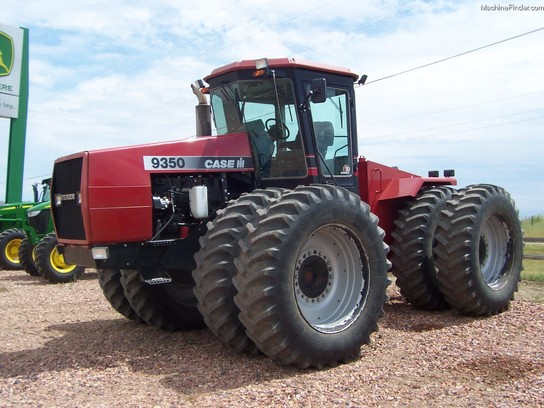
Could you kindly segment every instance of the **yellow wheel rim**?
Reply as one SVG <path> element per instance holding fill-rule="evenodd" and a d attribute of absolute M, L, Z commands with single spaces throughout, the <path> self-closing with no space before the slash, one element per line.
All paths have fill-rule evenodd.
<path fill-rule="evenodd" d="M 51 265 L 55 270 L 56 272 L 66 274 L 72 272 L 78 265 L 67 264 L 64 259 L 63 255 L 58 252 L 56 246 L 50 254 L 50 259 Z"/>
<path fill-rule="evenodd" d="M 5 255 L 8 260 L 12 263 L 16 264 L 20 264 L 19 255 L 19 248 L 21 245 L 22 241 L 23 240 L 18 238 L 12 240 L 8 242 L 5 248 Z"/>

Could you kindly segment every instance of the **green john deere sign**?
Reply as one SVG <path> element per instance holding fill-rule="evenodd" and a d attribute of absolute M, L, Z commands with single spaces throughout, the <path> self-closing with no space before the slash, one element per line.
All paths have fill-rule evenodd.
<path fill-rule="evenodd" d="M 23 46 L 23 29 L 7 26 L 0 23 L 0 117 L 9 118 L 17 118 L 19 115 L 19 102 L 22 64 Z"/>
<path fill-rule="evenodd" d="M 14 56 L 14 48 L 13 39 L 7 34 L 1 31 L 0 32 L 0 76 L 6 76 L 10 74 L 13 66 Z"/>

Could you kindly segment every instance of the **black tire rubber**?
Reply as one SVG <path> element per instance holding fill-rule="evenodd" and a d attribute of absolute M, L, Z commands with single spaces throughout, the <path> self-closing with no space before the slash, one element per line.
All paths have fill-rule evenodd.
<path fill-rule="evenodd" d="M 66 283 L 75 281 L 82 275 L 85 270 L 84 267 L 76 265 L 66 264 L 62 255 L 58 253 L 57 246 L 58 242 L 55 233 L 49 233 L 38 242 L 35 249 L 36 263 L 39 273 L 47 280 L 52 283 Z"/>
<path fill-rule="evenodd" d="M 476 316 L 498 314 L 507 309 L 518 287 L 522 268 L 523 246 L 523 234 L 515 205 L 509 194 L 503 188 L 492 185 L 481 184 L 468 187 L 454 195 L 442 212 L 442 218 L 437 229 L 436 264 L 438 268 L 437 277 L 441 290 L 448 302 L 461 313 Z"/>
<path fill-rule="evenodd" d="M 193 276 L 196 283 L 194 293 L 198 300 L 198 308 L 203 316 L 207 326 L 222 342 L 237 352 L 243 352 L 251 354 L 258 354 L 258 349 L 245 332 L 245 328 L 238 318 L 239 310 L 234 301 L 236 290 L 231 282 L 236 270 L 234 260 L 240 253 L 239 241 L 247 234 L 246 224 L 255 223 L 258 218 L 264 214 L 267 207 L 281 196 L 284 190 L 271 188 L 242 195 L 239 199 L 229 202 L 228 206 L 218 212 L 217 216 L 213 221 L 208 223 L 208 231 L 200 240 L 200 251 L 196 253 L 195 258 L 197 266 L 193 272 Z"/>
<path fill-rule="evenodd" d="M 23 239 L 19 248 L 19 261 L 23 270 L 31 276 L 37 277 L 41 276 L 36 265 L 34 258 L 34 251 L 35 247 L 27 238 Z"/>
<path fill-rule="evenodd" d="M 264 353 L 280 363 L 302 368 L 332 366 L 359 358 L 362 344 L 370 342 L 370 335 L 378 329 L 377 321 L 383 314 L 383 304 L 387 300 L 386 289 L 389 283 L 387 272 L 390 265 L 387 259 L 388 246 L 384 243 L 384 232 L 378 226 L 378 219 L 358 196 L 343 188 L 326 185 L 298 186 L 294 191 L 284 194 L 280 201 L 272 206 L 255 228 L 248 224 L 249 233 L 241 243 L 241 255 L 234 261 L 238 271 L 232 280 L 238 292 L 235 301 L 240 310 L 240 319 L 245 326 L 249 336 Z"/>
<path fill-rule="evenodd" d="M 0 233 L 0 268 L 6 270 L 21 270 L 21 264 L 19 258 L 19 248 L 22 241 L 26 238 L 26 234 L 22 229 L 11 228 Z"/>
<path fill-rule="evenodd" d="M 449 304 L 445 299 L 436 280 L 435 262 L 433 255 L 433 249 L 436 245 L 435 234 L 442 209 L 445 207 L 447 200 L 451 198 L 453 189 L 447 186 L 439 186 L 423 190 L 400 211 L 398 219 L 394 223 L 396 228 L 392 233 L 393 242 L 391 246 L 392 256 L 392 272 L 396 279 L 396 283 L 403 297 L 416 308 L 427 310 L 441 310 L 449 308 Z"/>
<path fill-rule="evenodd" d="M 130 304 L 124 293 L 124 289 L 121 283 L 121 271 L 117 269 L 98 269 L 97 271 L 99 284 L 103 292 L 105 297 L 113 308 L 115 310 L 122 315 L 127 318 L 141 323 L 141 320 Z"/>
<path fill-rule="evenodd" d="M 205 328 L 204 320 L 198 310 L 196 298 L 193 293 L 194 284 L 177 284 L 173 281 L 167 284 L 150 285 L 142 281 L 138 270 L 121 270 L 121 283 L 124 289 L 124 293 L 132 308 L 143 322 L 159 329 L 171 331 L 184 331 Z"/>

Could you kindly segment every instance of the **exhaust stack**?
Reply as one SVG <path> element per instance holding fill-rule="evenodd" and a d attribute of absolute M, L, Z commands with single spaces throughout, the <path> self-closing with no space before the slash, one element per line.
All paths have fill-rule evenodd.
<path fill-rule="evenodd" d="M 193 92 L 197 97 L 199 104 L 195 106 L 196 124 L 196 136 L 211 136 L 211 108 L 207 100 L 207 98 L 203 93 L 200 87 L 194 84 L 190 84 Z"/>

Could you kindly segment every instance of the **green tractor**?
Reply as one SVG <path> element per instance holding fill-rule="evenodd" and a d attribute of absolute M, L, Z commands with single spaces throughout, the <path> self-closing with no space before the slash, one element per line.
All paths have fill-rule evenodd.
<path fill-rule="evenodd" d="M 64 283 L 77 280 L 86 269 L 83 267 L 66 263 L 62 254 L 57 251 L 57 239 L 55 233 L 50 209 L 51 205 L 50 201 L 46 201 L 28 209 L 22 228 L 25 235 L 20 244 L 18 252 L 18 256 L 22 269 L 32 276 L 42 276 L 47 280 L 53 283 Z"/>
<path fill-rule="evenodd" d="M 42 180 L 41 185 L 41 190 L 37 189 L 41 184 L 36 183 L 32 185 L 34 198 L 34 202 L 22 202 L 8 203 L 0 206 L 0 269 L 9 270 L 17 270 L 22 268 L 19 259 L 19 248 L 26 235 L 23 229 L 24 224 L 26 224 L 27 210 L 39 203 L 49 201 L 50 197 L 50 184 L 51 178 Z"/>

